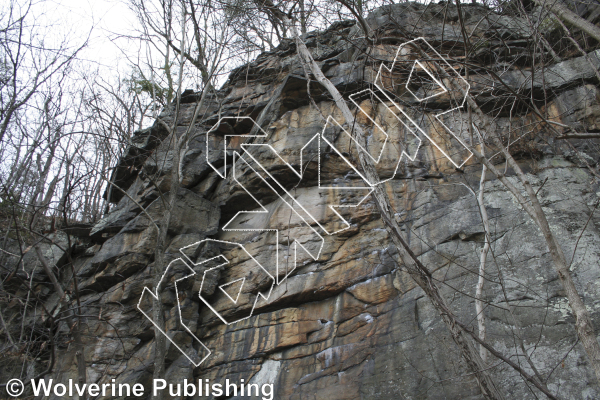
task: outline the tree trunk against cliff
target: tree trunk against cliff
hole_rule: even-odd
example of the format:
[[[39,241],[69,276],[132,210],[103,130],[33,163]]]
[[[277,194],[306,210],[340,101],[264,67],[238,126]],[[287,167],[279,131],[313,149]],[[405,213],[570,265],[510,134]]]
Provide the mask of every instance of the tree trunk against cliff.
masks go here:
[[[66,312],[65,320],[69,332],[72,336],[75,349],[75,353],[77,361],[78,381],[80,385],[87,381],[87,377],[84,347],[81,335],[81,317],[74,312],[71,308],[71,300],[58,280],[42,251],[37,241],[33,247],[45,273],[49,279],[55,291],[59,297],[60,311]],[[42,213],[34,213],[29,224],[34,229],[37,225]],[[87,395],[82,398],[87,400]]]
[[[153,288],[158,291],[158,286],[165,271],[166,264],[164,251],[166,247],[167,233],[179,185],[179,179],[178,168],[174,167],[179,164],[179,150],[173,149],[173,165],[171,173],[171,180],[170,190],[167,199],[162,196],[164,211],[163,216],[158,224],[157,240],[156,242],[153,275]],[[153,379],[163,379],[165,370],[166,345],[167,340],[159,329],[155,327],[155,349]],[[153,299],[152,313],[154,322],[164,330],[165,322],[163,309],[160,294],[157,299]],[[154,400],[162,400],[163,396],[162,390],[152,397]]]
[[[494,164],[473,146],[466,144],[474,156],[492,172],[511,193],[539,228],[546,243],[559,278],[564,288],[572,311],[576,319],[575,328],[587,354],[590,363],[598,381],[600,382],[600,348],[589,313],[577,289],[570,273],[568,264],[558,240],[551,230],[545,213],[542,208],[536,193],[529,180],[495,132],[491,127],[491,120],[480,108],[473,98],[459,85],[454,83],[452,78],[436,61],[432,59],[417,46],[413,46],[422,56],[431,61],[431,65],[450,83],[454,90],[463,94],[466,98],[468,105],[475,111],[479,118],[479,130],[483,132],[489,132],[495,147],[500,149],[510,167],[514,170],[526,193],[526,197],[522,195],[520,190],[511,183],[504,174],[497,169]],[[481,137],[482,146],[486,144]]]
[[[559,0],[534,0],[536,4],[554,13],[561,19],[571,25],[581,30],[600,42],[600,28],[592,23],[581,17],[574,12],[570,10]]]
[[[48,276],[56,292],[59,296],[61,308],[68,311],[65,320],[69,331],[72,335],[75,348],[75,353],[77,360],[78,382],[81,385],[87,382],[86,366],[84,348],[81,337],[80,317],[75,317],[75,312],[68,310],[71,306],[70,302],[70,298],[64,291],[61,285],[58,281],[46,259],[38,245],[35,245],[34,248],[37,255],[47,276]],[[87,395],[82,398],[86,399]]]
[[[160,196],[163,202],[164,214],[157,227],[158,233],[155,252],[154,277],[153,288],[159,292],[159,285],[166,268],[165,254],[168,228],[170,223],[178,192],[181,186],[181,170],[187,144],[193,137],[194,126],[210,88],[205,86],[199,101],[196,105],[195,111],[187,130],[178,137],[176,131],[179,109],[179,102],[181,98],[181,86],[180,84],[176,98],[177,103],[175,108],[173,124],[169,127],[163,122],[159,120],[171,133],[172,149],[173,155],[168,196]],[[166,338],[159,330],[155,328],[155,365],[153,375],[154,379],[163,379],[165,371]],[[164,311],[159,295],[158,299],[153,299],[153,319],[158,326],[165,327]],[[158,400],[164,399],[161,391],[151,399]]]
[[[518,202],[525,210],[540,230],[548,247],[553,263],[564,289],[572,311],[576,319],[575,327],[598,381],[600,381],[600,348],[589,313],[575,285],[562,249],[558,240],[552,231],[538,198],[527,176],[498,137],[491,135],[495,145],[501,150],[509,166],[514,170],[526,193],[527,197],[523,196],[519,190],[484,155],[472,147],[470,149],[477,159],[485,165],[504,185],[513,195]],[[470,96],[466,99],[479,116],[483,125],[482,130],[491,132],[489,120]]]
[[[175,91],[173,100],[168,106],[173,117],[172,121],[166,121],[158,116],[157,121],[168,133],[167,139],[169,147],[166,155],[171,153],[172,159],[168,188],[165,194],[156,186],[163,211],[161,219],[154,224],[157,232],[156,245],[154,250],[153,289],[160,294],[159,284],[166,270],[168,262],[165,257],[168,238],[168,231],[180,187],[181,188],[183,161],[189,143],[197,134],[195,125],[205,103],[208,94],[214,92],[213,78],[220,67],[221,58],[229,40],[222,35],[227,28],[225,23],[217,45],[207,53],[201,36],[206,34],[199,18],[208,18],[210,7],[208,11],[188,0],[165,3],[166,9],[161,9],[158,22],[153,20],[154,14],[146,8],[144,2],[134,0],[132,3],[145,30],[145,34],[150,38],[150,30],[164,39],[165,54],[172,50],[176,54],[179,62],[178,81],[175,86],[168,77],[169,87]],[[180,106],[183,86],[184,65],[187,61],[199,70],[203,86],[200,98],[196,104],[193,115],[184,132],[178,131]],[[159,329],[155,327],[155,347],[153,379],[165,379],[165,363],[167,340]],[[164,331],[165,323],[164,309],[159,294],[158,299],[152,298],[152,314],[153,322]],[[178,31],[172,29],[173,11],[176,3],[181,7],[181,40],[176,44],[173,32]],[[187,43],[186,22],[189,17],[192,21],[193,36],[189,36],[197,47],[197,57],[192,57],[192,45]],[[162,400],[165,396],[161,390],[156,396],[152,396],[152,400]]]
[[[161,331],[166,331],[164,311],[161,299],[159,285],[166,270],[165,252],[167,239],[167,233],[180,184],[179,166],[181,159],[181,143],[176,131],[180,104],[184,58],[182,53],[180,57],[179,79],[173,112],[173,122],[170,126],[159,120],[169,132],[169,136],[172,146],[172,163],[168,196],[164,196],[159,189],[159,199],[162,203],[163,209],[162,217],[157,225],[158,229],[154,257],[153,280],[153,287],[160,296],[152,299],[152,317],[156,326],[154,330],[155,346],[153,379],[163,379],[165,374],[165,364],[167,340]],[[181,44],[181,49],[185,49],[185,10],[181,9],[183,15],[182,22],[183,26]],[[172,7],[167,10],[168,18],[166,22],[168,33],[172,30]],[[151,399],[160,400],[164,399],[163,392],[159,390]],[[167,73],[169,84],[169,92],[173,87],[170,69]]]
[[[582,56],[584,56],[588,64],[594,72],[599,82],[600,82],[600,72],[593,63],[589,55],[579,44],[575,39],[566,25],[562,21],[559,17],[557,20],[563,29],[568,40],[572,43]]]
[[[513,168],[527,195],[526,199],[504,176],[500,179],[499,171],[493,168],[494,175],[508,188],[539,228],[546,242],[556,270],[565,290],[571,308],[576,318],[575,329],[584,347],[596,376],[598,383],[600,383],[600,348],[589,313],[578,292],[572,279],[567,262],[559,242],[550,227],[537,195],[527,177],[509,151],[509,146],[504,146],[499,133],[494,129],[490,129],[491,121],[483,112],[469,94],[467,100],[470,108],[474,109],[478,115],[484,132],[493,132],[492,139],[494,145],[500,149],[505,158],[508,165]],[[573,38],[561,19],[569,22],[597,39],[600,29],[571,11],[559,0],[553,1],[550,5],[547,0],[541,0],[557,17],[558,21],[565,31],[568,38],[585,58],[599,79],[598,72],[586,53]],[[484,149],[485,143],[481,134],[481,155],[475,148],[470,149],[487,168],[494,167],[485,156]],[[540,118],[548,124],[534,104],[533,109]],[[456,85],[456,89],[466,95],[460,86]],[[525,354],[527,360],[531,363],[531,359]],[[496,74],[496,79],[501,80]],[[592,31],[596,33],[595,37]]]
[[[576,319],[575,326],[576,331],[588,356],[589,361],[598,381],[600,382],[600,348],[589,313],[573,281],[566,258],[556,236],[553,233],[535,191],[531,185],[528,178],[505,147],[496,139],[497,145],[501,146],[504,155],[508,163],[516,173],[527,194],[527,198],[523,197],[516,187],[512,185],[504,175],[494,167],[492,163],[474,149],[472,149],[477,158],[484,162],[492,172],[511,192],[520,204],[528,213],[541,231],[549,250],[554,265],[564,289],[572,311]]]
[[[377,185],[372,194],[386,228],[394,244],[407,271],[432,302],[449,329],[453,339],[459,348],[469,368],[475,376],[483,394],[486,399],[500,399],[504,398],[496,384],[490,375],[473,344],[456,322],[456,319],[439,290],[430,272],[418,259],[402,236],[400,226],[393,217],[394,213],[388,196],[383,186]],[[318,82],[325,87],[334,99],[336,104],[341,111],[347,124],[352,127],[353,136],[363,148],[367,148],[364,132],[355,122],[353,115],[341,94],[329,80],[325,77],[302,40],[293,22],[269,1],[264,1],[263,4],[281,20],[293,34],[301,60],[308,66]],[[366,177],[373,182],[378,181],[377,171],[371,160],[359,151],[359,159]]]
[[[486,338],[486,333],[485,316],[484,311],[485,307],[483,299],[483,289],[486,279],[485,274],[488,252],[489,254],[491,239],[491,233],[489,225],[489,220],[484,200],[487,166],[482,165],[479,190],[477,194],[477,201],[484,229],[484,245],[481,251],[480,255],[479,274],[476,289],[475,299],[478,327],[479,338],[484,342]],[[487,361],[487,351],[483,345],[480,345],[480,356],[485,364]]]

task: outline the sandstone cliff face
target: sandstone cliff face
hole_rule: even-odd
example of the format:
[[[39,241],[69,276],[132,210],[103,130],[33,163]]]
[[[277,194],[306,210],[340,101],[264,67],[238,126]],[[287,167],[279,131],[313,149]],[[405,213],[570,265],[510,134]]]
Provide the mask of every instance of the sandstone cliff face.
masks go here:
[[[396,261],[394,249],[370,198],[354,208],[338,209],[351,225],[339,234],[323,235],[322,244],[269,185],[263,171],[253,172],[251,162],[239,168],[237,180],[221,178],[215,169],[231,167],[233,152],[223,156],[224,135],[260,133],[248,120],[219,120],[223,117],[250,116],[263,128],[266,137],[250,139],[238,136],[228,147],[241,149],[241,143],[269,143],[274,150],[256,146],[253,157],[331,232],[345,226],[328,204],[355,204],[365,193],[360,177],[327,146],[308,146],[301,161],[299,150],[326,126],[323,116],[343,121],[330,98],[314,81],[308,83],[314,104],[309,99],[306,78],[292,42],[283,42],[277,49],[234,71],[226,84],[202,111],[195,138],[185,153],[182,182],[169,231],[168,260],[182,257],[192,265],[197,277],[175,287],[175,281],[189,273],[184,263],[172,265],[159,292],[167,313],[167,329],[185,346],[192,342],[179,321],[178,304],[185,324],[213,353],[197,368],[173,346],[169,346],[167,381],[201,379],[274,383],[276,399],[481,399],[478,385],[466,369],[447,329],[425,296]],[[149,386],[153,369],[154,331],[137,307],[144,286],[153,290],[153,263],[156,232],[149,218],[162,214],[158,190],[168,190],[172,155],[164,129],[158,124],[138,134],[114,174],[115,182],[127,190],[129,197],[112,191],[109,195],[116,204],[110,214],[79,239],[81,248],[75,262],[85,323],[84,338],[89,382],[139,382]],[[494,179],[488,181],[485,198],[493,239],[485,292],[488,339],[497,349],[529,369],[521,353],[526,350],[553,391],[565,399],[599,399],[583,350],[577,342],[572,316],[540,232],[503,186]],[[470,160],[458,171],[431,141],[424,140],[414,161],[404,160],[393,174],[399,150],[386,150],[380,173],[388,192],[414,252],[433,271],[444,296],[461,320],[475,325],[474,293],[484,233],[476,198],[469,188],[478,189],[481,166]],[[527,109],[510,110],[496,101],[511,88],[533,98],[546,89],[548,102],[540,105],[560,122],[589,132],[599,129],[600,93],[594,70],[600,59],[572,58],[550,66],[542,78],[518,67],[530,33],[524,20],[491,14],[479,6],[465,6],[468,28],[482,44],[473,62],[482,65],[510,64],[501,74],[508,86],[485,90],[485,73],[475,77],[472,91],[480,106],[495,113],[495,129],[502,133],[512,124],[526,128],[536,120]],[[600,218],[590,214],[600,195],[599,184],[586,165],[595,165],[599,156],[593,143],[576,142],[576,151],[537,127],[534,133],[523,137],[512,148],[538,192],[545,211],[569,259],[578,247],[570,270],[600,332]],[[349,22],[336,23],[324,32],[308,34],[307,44],[326,74],[344,95],[356,93],[372,83],[381,63],[392,61],[399,43],[423,36],[440,52],[457,58],[465,53],[455,11],[450,7],[444,23],[444,6],[408,4],[384,7],[367,19],[382,39],[368,49],[357,26]],[[492,358],[489,365],[507,398],[532,399],[538,395],[512,369]],[[450,98],[439,96],[420,111],[410,111],[425,132],[448,150],[430,116],[450,107]],[[77,378],[74,353],[66,342],[58,350],[54,378]],[[184,96],[178,123],[180,133],[189,125],[198,96],[190,92]],[[252,311],[255,293],[271,290],[270,297],[257,301],[252,317],[227,325],[198,296],[199,291],[228,322],[240,320]],[[218,287],[245,278],[235,305]],[[349,137],[339,134],[335,145],[350,159],[355,152]],[[230,261],[226,268],[211,270],[203,261],[222,254]],[[290,262],[290,237],[304,245],[294,269]],[[41,274],[38,285],[49,306],[58,302],[55,294],[47,294]],[[397,131],[391,142],[408,149],[414,145]],[[265,209],[263,213],[238,215],[227,229],[222,229],[239,211]],[[303,179],[285,166],[275,152],[304,173]],[[501,61],[488,58],[503,46],[507,48]],[[386,119],[382,107],[371,110],[374,118]],[[277,245],[281,250],[278,272],[273,259]],[[47,249],[58,263],[60,252],[50,245]],[[262,232],[256,229],[280,229],[280,236]],[[175,115],[166,110],[160,117],[171,122]],[[377,149],[383,140],[374,133],[372,144]],[[370,121],[362,114],[357,121],[369,127]],[[208,353],[200,347],[195,349],[201,359]],[[206,131],[218,123],[218,128],[206,137]],[[242,243],[245,249],[219,241]],[[315,260],[307,253],[320,249]],[[33,256],[26,267],[35,270]],[[495,161],[504,169],[500,156]]]

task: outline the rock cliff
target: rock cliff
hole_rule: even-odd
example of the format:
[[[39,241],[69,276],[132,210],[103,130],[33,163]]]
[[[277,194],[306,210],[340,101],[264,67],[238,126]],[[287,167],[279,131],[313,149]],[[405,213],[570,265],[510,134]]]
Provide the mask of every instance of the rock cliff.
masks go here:
[[[197,361],[207,357],[197,368],[173,344],[169,344],[166,381],[209,379],[274,384],[275,399],[478,399],[483,398],[441,319],[424,294],[401,267],[371,198],[359,174],[350,167],[357,153],[350,137],[340,129],[345,124],[328,93],[305,74],[292,41],[287,41],[232,72],[226,84],[203,104],[182,167],[182,180],[168,233],[167,260],[172,262],[159,292],[166,311],[166,331]],[[493,129],[505,136],[518,126],[522,135],[511,139],[511,150],[536,189],[552,227],[572,264],[573,277],[600,332],[600,217],[593,211],[600,198],[599,179],[595,175],[599,146],[592,140],[561,141],[532,111],[533,105],[549,115],[562,133],[561,123],[589,133],[600,130],[600,92],[597,79],[598,55],[561,54],[540,73],[526,66],[532,56],[528,18],[494,14],[481,5],[464,5],[466,31],[471,32],[471,93],[481,108],[494,117]],[[85,322],[83,336],[89,382],[139,382],[149,387],[153,372],[154,326],[137,308],[145,287],[153,289],[156,230],[152,222],[164,210],[158,193],[169,191],[173,155],[167,130],[159,123],[137,134],[113,173],[113,182],[128,193],[110,190],[106,195],[115,205],[104,219],[87,231],[55,234],[56,244],[45,244],[44,250],[58,267],[67,263],[60,248],[75,246],[74,264]],[[482,166],[471,158],[457,168],[451,157],[466,159],[440,132],[434,116],[452,108],[452,96],[443,93],[424,103],[396,90],[399,102],[421,130],[412,136],[400,126],[385,125],[390,139],[378,170],[414,253],[431,269],[449,305],[461,320],[476,327],[475,294],[480,254],[485,235],[476,198]],[[575,333],[572,315],[540,232],[502,184],[488,177],[484,200],[490,220],[492,241],[484,293],[488,342],[530,372],[524,350],[561,399],[600,399],[593,373]],[[305,37],[307,45],[324,72],[345,97],[373,87],[381,64],[390,66],[401,43],[421,37],[447,59],[463,60],[465,51],[456,7],[410,3],[381,8],[366,19],[378,38],[369,44],[355,22],[343,21]],[[511,368],[491,356],[490,370],[507,398],[532,399],[541,396]],[[31,253],[23,263],[47,310],[53,310],[59,301]],[[54,379],[77,378],[76,353],[65,340],[56,347]],[[187,130],[200,97],[191,91],[184,94],[177,122],[177,135]],[[366,128],[390,120],[381,104],[356,117]],[[459,126],[468,113],[462,108],[448,125],[468,140],[468,128]],[[369,150],[379,151],[385,139],[374,128]],[[516,183],[514,173],[499,155],[492,160]],[[402,80],[392,72],[381,84],[389,88]],[[169,124],[177,117],[169,108],[159,117]],[[71,268],[60,269],[63,283],[72,282]],[[315,221],[306,219],[293,202],[303,205]],[[245,146],[251,156],[233,165]],[[493,84],[490,70],[501,76],[504,85]],[[326,129],[329,141],[310,141]],[[399,148],[416,155],[414,159],[400,158]],[[181,325],[185,325],[208,349],[203,349]],[[35,311],[28,311],[23,323],[33,323]],[[368,109],[369,99],[360,97],[356,102]],[[425,97],[430,80],[418,89]],[[66,324],[57,333],[68,337]],[[320,228],[334,234],[314,234]],[[331,115],[341,127],[326,120]]]

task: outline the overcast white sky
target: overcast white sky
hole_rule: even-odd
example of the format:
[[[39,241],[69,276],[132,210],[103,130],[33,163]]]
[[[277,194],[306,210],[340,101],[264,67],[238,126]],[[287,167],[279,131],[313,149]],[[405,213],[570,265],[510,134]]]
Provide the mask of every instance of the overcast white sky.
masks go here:
[[[53,25],[58,36],[62,33],[67,33],[77,43],[82,43],[85,38],[91,34],[88,46],[80,55],[81,59],[90,61],[102,65],[103,69],[124,71],[127,67],[128,63],[122,52],[135,54],[139,45],[118,36],[133,33],[132,29],[137,23],[134,13],[127,7],[126,0],[45,0],[34,5],[34,13],[41,20]]]

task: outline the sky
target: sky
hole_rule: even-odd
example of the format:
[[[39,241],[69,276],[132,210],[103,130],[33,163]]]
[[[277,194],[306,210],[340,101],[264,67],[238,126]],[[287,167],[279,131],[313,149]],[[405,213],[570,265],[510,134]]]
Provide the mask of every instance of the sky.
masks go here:
[[[125,0],[44,0],[35,4],[36,23],[37,21],[51,25],[58,38],[62,34],[66,34],[72,39],[73,43],[80,44],[89,36],[88,46],[80,53],[79,59],[98,65],[102,70],[117,72],[125,72],[129,66],[126,54],[130,56],[136,54],[139,47],[135,42],[124,37],[129,34],[134,34],[133,30],[137,23],[135,15],[128,7]]]
[[[40,21],[54,25],[52,30],[57,38],[65,34],[69,36],[74,44],[82,44],[89,35],[88,46],[77,56],[81,63],[89,63],[90,68],[98,68],[101,76],[110,81],[130,77],[135,65],[157,65],[161,58],[156,49],[139,39],[134,38],[139,35],[140,24],[134,12],[129,7],[128,0],[35,0],[36,13],[40,14]],[[194,82],[197,77],[188,71],[185,76],[186,80],[184,89],[195,87]],[[217,80],[219,85],[225,82],[228,74],[224,74]],[[146,62],[148,55],[154,57],[154,62]]]

